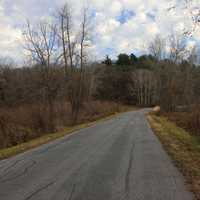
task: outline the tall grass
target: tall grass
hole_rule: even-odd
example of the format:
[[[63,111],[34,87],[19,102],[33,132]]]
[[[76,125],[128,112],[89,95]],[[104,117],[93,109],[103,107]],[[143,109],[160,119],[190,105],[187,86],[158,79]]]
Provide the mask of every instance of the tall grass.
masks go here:
[[[170,120],[174,122],[179,126],[185,129],[191,133],[195,135],[199,135],[200,137],[200,105],[193,105],[191,109],[186,112],[181,112],[165,113],[164,115],[168,117]]]
[[[53,105],[53,119],[49,120],[50,111],[46,105],[42,104],[38,104],[24,105],[12,108],[0,108],[0,149],[13,146],[30,140],[41,136],[45,134],[54,132],[61,131],[66,127],[71,125],[71,111],[70,104],[65,102],[58,102]],[[77,124],[88,122],[95,120],[102,117],[107,116],[116,112],[128,110],[128,107],[116,104],[116,103],[111,102],[89,101],[91,102],[84,103],[80,112]]]

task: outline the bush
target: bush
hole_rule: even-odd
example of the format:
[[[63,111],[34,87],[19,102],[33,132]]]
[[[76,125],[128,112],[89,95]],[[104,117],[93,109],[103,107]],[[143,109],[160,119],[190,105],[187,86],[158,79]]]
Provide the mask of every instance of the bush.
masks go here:
[[[196,108],[193,108],[193,110],[190,115],[189,119],[189,123],[188,123],[191,129],[192,131],[193,129],[193,132],[199,135],[200,135],[200,106],[196,106]]]
[[[71,108],[69,103],[63,102],[56,102],[53,106],[53,117],[50,121],[49,114],[50,116],[50,111],[45,104],[40,104],[22,105],[17,107],[11,108],[0,108],[0,149],[16,145],[30,140],[41,136],[45,134],[63,130],[67,126],[71,126]],[[111,114],[121,111],[125,111],[129,109],[129,107],[120,105],[116,103],[110,102],[91,101],[84,104],[80,111],[79,117],[76,123],[82,123],[92,121]]]
[[[164,115],[170,119],[170,120],[174,122],[179,126],[192,133],[192,134],[199,135],[200,137],[200,105],[196,105],[192,107],[191,110],[190,110],[186,112],[177,112],[165,113]]]

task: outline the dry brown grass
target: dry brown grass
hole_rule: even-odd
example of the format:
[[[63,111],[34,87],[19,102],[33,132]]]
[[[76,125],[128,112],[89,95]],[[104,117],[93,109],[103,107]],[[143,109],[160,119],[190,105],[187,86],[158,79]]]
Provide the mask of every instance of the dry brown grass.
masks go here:
[[[54,105],[54,111],[53,120],[49,121],[49,112],[45,105],[37,104],[39,105],[25,105],[18,107],[14,108],[0,109],[0,149],[6,148],[18,145],[29,141],[36,138],[52,133],[61,132],[67,128],[65,127],[71,127],[71,111],[69,103],[59,102]],[[92,102],[85,103],[82,108],[76,125],[80,124],[90,122],[116,113],[130,110],[133,107],[121,105],[111,102],[90,101]]]
[[[200,137],[200,106],[194,106],[192,109],[192,110],[185,112],[178,112],[164,113],[163,115],[169,119],[171,121],[172,121],[178,125],[178,126],[183,128],[191,133],[195,135],[199,135]]]
[[[183,129],[178,127],[173,123],[168,120],[164,117],[154,116],[156,115],[152,115],[148,116],[149,121],[153,129],[163,145],[163,146],[172,158],[174,161],[176,165],[184,175],[191,189],[195,194],[197,199],[200,200],[200,138],[196,136],[190,134]]]

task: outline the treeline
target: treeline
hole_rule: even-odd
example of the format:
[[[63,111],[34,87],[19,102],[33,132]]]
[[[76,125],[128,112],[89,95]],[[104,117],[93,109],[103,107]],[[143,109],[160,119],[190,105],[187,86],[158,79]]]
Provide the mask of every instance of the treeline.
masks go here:
[[[163,114],[185,129],[196,135],[200,135],[200,66],[198,60],[198,53],[195,47],[188,50],[187,45],[183,42],[184,40],[177,36],[171,36],[169,39],[168,53],[166,54],[165,41],[158,36],[150,45],[149,50],[151,54],[149,55],[144,55],[138,58],[133,55],[121,54],[119,55],[117,60],[113,61],[107,56],[104,62],[104,69],[99,78],[98,97],[102,99],[108,99],[141,106],[147,106],[160,105]]]
[[[133,55],[120,54],[117,61],[113,62],[107,57],[104,62],[105,65],[99,76],[99,84],[97,88],[97,96],[101,99],[106,99],[143,106],[160,105],[163,110],[169,112],[175,111],[179,107],[183,107],[199,103],[200,99],[200,67],[186,60],[176,63],[169,59],[159,60],[151,55],[144,55],[138,58]]]
[[[28,21],[24,32],[24,46],[26,50],[28,59],[30,58],[30,65],[19,68],[6,63],[0,63],[0,148],[6,147],[18,144],[39,136],[46,133],[50,133],[62,129],[67,126],[95,119],[115,112],[125,108],[121,104],[141,106],[142,107],[147,106],[160,105],[162,110],[166,112],[172,112],[180,108],[184,108],[199,104],[200,98],[200,68],[196,61],[196,53],[195,49],[189,51],[181,38],[174,36],[170,36],[167,53],[164,40],[158,37],[149,45],[149,55],[144,55],[137,57],[133,54],[129,55],[125,54],[120,54],[114,63],[108,56],[102,63],[89,62],[88,55],[88,47],[91,42],[90,16],[87,9],[83,9],[81,18],[78,20],[73,15],[73,11],[67,3],[55,13],[55,18],[49,21],[42,21],[34,26]],[[200,122],[199,118],[195,118],[195,122]]]
[[[84,67],[84,80],[81,82],[83,91],[80,104],[80,109],[75,123],[72,115],[71,92],[74,92],[70,88],[72,83],[77,86],[79,85],[75,78],[79,81],[80,67],[74,73],[74,80],[66,79],[65,68],[63,65],[51,65],[48,70],[49,76],[47,80],[44,77],[44,67],[41,65],[36,65],[29,67],[16,68],[5,64],[1,64],[0,69],[0,135],[1,147],[11,146],[31,139],[39,136],[43,134],[60,130],[64,127],[76,123],[93,120],[97,118],[120,110],[122,104],[134,105],[144,107],[148,107],[156,105],[160,105],[163,111],[168,112],[173,112],[178,109],[185,108],[199,104],[200,98],[200,67],[185,61],[176,64],[170,60],[158,60],[151,55],[144,55],[140,57],[135,57],[134,62],[127,64],[127,59],[124,64],[121,58],[126,57],[129,61],[131,56],[120,54],[117,61],[108,64],[93,63]],[[199,119],[195,118],[195,128]],[[194,115],[199,117],[196,110]]]

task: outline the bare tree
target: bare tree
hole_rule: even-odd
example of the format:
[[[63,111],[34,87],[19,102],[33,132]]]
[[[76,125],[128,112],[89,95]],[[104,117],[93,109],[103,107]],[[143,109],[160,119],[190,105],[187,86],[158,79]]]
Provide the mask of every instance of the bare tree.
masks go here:
[[[169,38],[170,56],[169,54],[171,61],[173,61],[175,63],[179,62],[184,59],[184,57],[186,54],[186,45],[184,41],[183,42],[183,37],[180,35],[173,33]]]
[[[188,27],[185,27],[185,34],[191,36],[192,36],[194,32],[196,32],[199,27],[200,29],[200,7],[198,3],[198,1],[194,0],[184,0],[185,8],[189,14],[190,20],[191,18],[192,25],[191,29],[188,29]]]
[[[58,12],[59,24],[60,24],[59,39],[61,40],[62,48],[62,55],[64,59],[65,72],[66,78],[69,76],[68,71],[72,72],[74,67],[75,67],[73,62],[74,60],[74,55],[75,57],[74,51],[76,44],[76,37],[73,41],[72,38],[74,35],[75,34],[72,29],[73,29],[73,20],[71,12],[71,8],[67,2]]]
[[[158,82],[156,78],[154,73],[152,71],[143,69],[141,69],[133,72],[131,78],[132,76],[133,87],[135,91],[138,105],[143,106],[151,106],[151,105],[156,103],[156,98],[155,98],[158,93],[158,91],[157,93],[158,88],[157,86]]]
[[[190,51],[188,56],[188,60],[191,65],[193,65],[197,63],[198,62],[198,58],[197,53],[198,55],[196,46],[193,46]]]
[[[167,8],[167,10],[168,12],[175,11],[175,12],[180,11],[178,12],[182,11],[182,14],[188,16],[188,20],[191,22],[191,26],[188,26],[188,24],[185,25],[183,32],[184,35],[191,36],[197,31],[200,31],[198,30],[200,27],[200,13],[199,0],[182,0],[177,3],[174,3],[171,7]]]
[[[27,24],[26,29],[24,32],[25,48],[29,53],[33,61],[37,64],[39,64],[43,66],[48,70],[50,66],[50,65],[55,64],[57,52],[57,44],[56,35],[57,29],[56,25],[48,23],[49,22],[43,21],[38,24],[40,25],[35,26],[35,27],[31,25],[29,21],[27,21]]]
[[[63,8],[58,12],[60,23],[60,37],[62,45],[62,53],[64,60],[66,78],[67,76],[69,81],[68,84],[68,94],[72,109],[72,116],[74,123],[77,119],[80,108],[83,101],[84,78],[85,70],[85,49],[87,46],[86,42],[88,39],[88,24],[89,20],[88,15],[88,10],[84,8],[81,18],[82,17],[79,28],[74,27],[72,12],[69,4],[65,4]],[[68,71],[70,72],[68,75]]]
[[[53,129],[53,112],[54,114],[53,106],[60,84],[53,83],[54,77],[54,68],[56,65],[58,61],[60,56],[58,51],[57,34],[57,27],[53,23],[49,23],[49,22],[44,21],[39,23],[40,24],[34,27],[28,22],[27,21],[27,26],[25,31],[24,32],[24,37],[25,43],[24,41],[25,48],[29,54],[36,65],[38,65],[41,71],[41,82],[43,90],[42,89],[44,96],[44,100],[47,104],[49,109],[49,113],[50,129]]]
[[[151,43],[150,42],[149,49],[150,53],[159,61],[165,58],[165,50],[166,44],[164,39],[162,38],[160,37],[162,36],[157,35]]]

